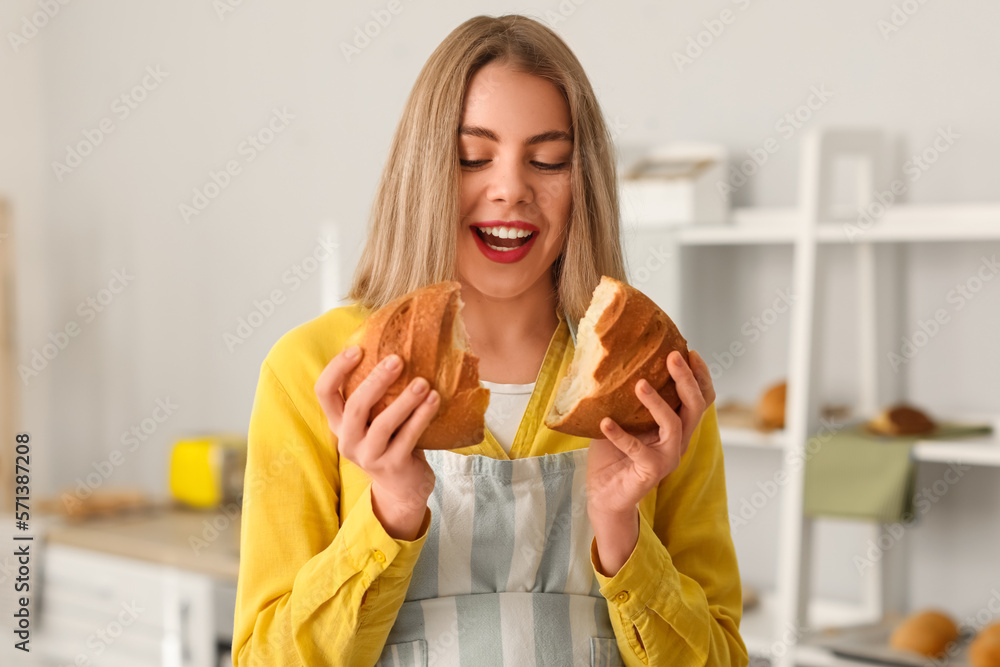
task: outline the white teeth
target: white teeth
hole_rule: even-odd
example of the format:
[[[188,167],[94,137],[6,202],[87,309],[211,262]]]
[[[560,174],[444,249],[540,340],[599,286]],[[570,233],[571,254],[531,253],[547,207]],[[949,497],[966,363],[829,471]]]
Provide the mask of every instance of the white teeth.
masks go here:
[[[517,238],[523,238],[529,236],[532,232],[528,230],[510,227],[498,226],[489,228],[483,227],[479,228],[486,234],[490,234],[504,239]]]

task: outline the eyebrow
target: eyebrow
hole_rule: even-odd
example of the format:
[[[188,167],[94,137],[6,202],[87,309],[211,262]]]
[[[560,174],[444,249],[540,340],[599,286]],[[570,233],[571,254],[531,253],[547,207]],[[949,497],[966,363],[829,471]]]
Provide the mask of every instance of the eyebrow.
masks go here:
[[[572,143],[573,139],[569,133],[561,130],[549,130],[528,138],[522,143],[526,146],[529,146],[542,143],[554,141],[564,141]],[[499,138],[496,133],[489,129],[479,126],[463,126],[458,129],[458,134],[483,138],[499,143]]]

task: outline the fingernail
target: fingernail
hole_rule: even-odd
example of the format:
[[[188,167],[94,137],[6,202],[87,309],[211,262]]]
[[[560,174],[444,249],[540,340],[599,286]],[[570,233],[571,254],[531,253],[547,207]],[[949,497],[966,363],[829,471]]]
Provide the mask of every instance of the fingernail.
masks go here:
[[[360,351],[358,346],[351,346],[345,353],[346,358],[349,360],[354,360],[358,358]]]
[[[419,394],[426,390],[428,386],[427,381],[421,377],[416,379],[413,383],[411,388],[414,393]]]
[[[613,420],[609,419],[605,419],[605,426],[606,430],[613,432],[615,432],[617,429],[616,425],[614,424]]]
[[[643,378],[640,382],[640,391],[645,394],[652,394],[653,390],[651,385]]]
[[[386,359],[385,363],[385,367],[390,370],[395,370],[399,368],[400,364],[400,358],[396,355],[392,355]]]

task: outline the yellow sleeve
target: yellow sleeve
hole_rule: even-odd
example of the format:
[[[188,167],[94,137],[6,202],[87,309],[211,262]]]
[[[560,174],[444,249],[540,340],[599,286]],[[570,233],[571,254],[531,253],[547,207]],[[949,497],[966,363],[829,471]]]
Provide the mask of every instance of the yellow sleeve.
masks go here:
[[[714,403],[706,410],[677,469],[656,486],[655,516],[652,526],[646,516],[639,512],[639,537],[635,548],[619,571],[610,578],[598,571],[596,539],[591,544],[592,565],[603,595],[609,602],[609,611],[619,647],[626,665],[723,666],[746,666],[750,660],[739,630],[742,613],[742,594],[736,554],[730,531],[723,456]]]
[[[266,359],[261,370],[249,424],[247,465],[244,487],[240,560],[232,653],[235,666],[336,665],[375,664],[404,598],[430,522],[429,508],[415,541],[396,540],[388,535],[372,511],[370,484],[340,525],[338,514],[340,492],[336,440],[324,420],[325,433],[318,434],[314,406],[302,406],[313,419],[312,428]],[[291,373],[299,383],[308,382],[310,393],[315,380],[306,373]],[[292,395],[306,396],[298,385]]]

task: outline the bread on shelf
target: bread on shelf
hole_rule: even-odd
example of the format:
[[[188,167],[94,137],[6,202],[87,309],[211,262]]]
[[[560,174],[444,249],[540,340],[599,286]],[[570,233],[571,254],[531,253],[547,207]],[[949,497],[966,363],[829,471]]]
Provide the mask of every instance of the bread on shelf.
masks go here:
[[[785,428],[785,419],[787,392],[787,383],[783,381],[769,387],[764,391],[759,400],[756,409],[757,413],[758,429],[765,431],[771,431]]]
[[[904,404],[898,404],[888,408],[875,418],[867,422],[868,429],[876,434],[893,436],[920,435],[926,434],[935,430],[936,424],[923,412],[911,406]]]
[[[1000,623],[995,623],[981,630],[973,640],[969,647],[968,660],[974,667],[1000,667]]]
[[[945,613],[934,609],[927,609],[912,614],[903,620],[891,634],[889,642],[892,647],[901,650],[914,652],[927,657],[936,658],[944,656],[950,644],[959,638],[959,630],[953,619]]]

